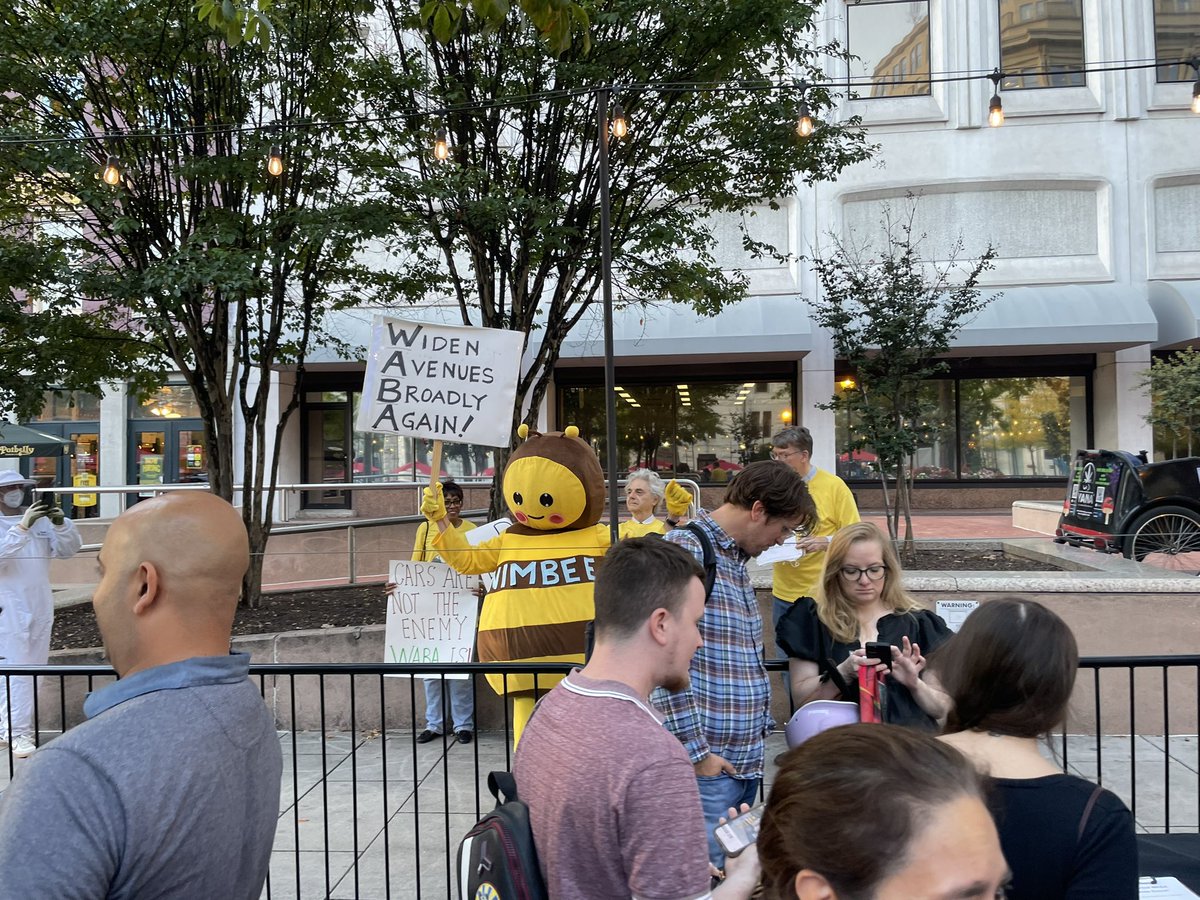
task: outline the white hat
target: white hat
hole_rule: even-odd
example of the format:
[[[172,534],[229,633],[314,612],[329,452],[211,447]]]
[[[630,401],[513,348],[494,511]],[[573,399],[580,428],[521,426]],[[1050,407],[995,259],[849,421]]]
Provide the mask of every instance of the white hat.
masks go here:
[[[0,489],[10,485],[35,486],[36,482],[21,475],[20,472],[13,470],[0,471]]]

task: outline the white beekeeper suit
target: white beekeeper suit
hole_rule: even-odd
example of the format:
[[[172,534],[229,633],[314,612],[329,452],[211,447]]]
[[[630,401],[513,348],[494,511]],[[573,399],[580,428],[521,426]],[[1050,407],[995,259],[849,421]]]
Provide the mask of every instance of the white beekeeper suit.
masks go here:
[[[2,471],[0,475],[0,667],[47,664],[54,608],[49,578],[50,558],[66,559],[74,555],[82,545],[81,537],[74,523],[63,516],[61,509],[40,501],[25,509],[24,498],[33,482],[14,471]],[[14,755],[27,756],[32,750],[34,679],[22,677],[0,678],[0,745],[12,741]]]

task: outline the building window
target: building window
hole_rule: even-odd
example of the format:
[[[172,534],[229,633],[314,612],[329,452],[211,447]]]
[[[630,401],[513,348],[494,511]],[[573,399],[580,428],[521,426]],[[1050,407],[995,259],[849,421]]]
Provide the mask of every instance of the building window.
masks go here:
[[[1000,32],[1000,68],[1005,77],[1001,85],[1006,90],[1078,86],[1085,85],[1085,77],[1081,70],[1085,64],[1084,23],[1081,4],[1074,0],[999,0]]]
[[[728,481],[729,475],[752,461],[769,458],[771,435],[793,422],[793,385],[789,382],[763,380],[738,383],[689,381],[672,384],[648,384],[624,380],[616,392],[617,440],[620,474],[642,467],[707,483]],[[582,437],[595,448],[607,472],[605,393],[602,386],[569,386],[560,389],[560,425],[578,425]]]
[[[1192,81],[1197,76],[1187,61],[1200,56],[1200,3],[1189,0],[1154,0],[1155,58],[1160,64],[1157,69],[1157,80],[1161,83]]]
[[[163,419],[200,418],[201,413],[192,388],[184,384],[171,384],[160,388],[142,402],[133,397],[130,417],[136,419],[146,419],[159,418]]]
[[[32,421],[43,422],[97,421],[100,417],[100,397],[83,391],[57,391],[49,390],[44,392],[44,404],[41,413]]]
[[[869,81],[870,91],[858,90],[858,96],[876,97],[930,95],[930,32],[928,0],[913,2],[909,0],[865,0],[847,6],[848,40],[851,79],[859,83]]]
[[[1031,377],[936,379],[921,386],[925,412],[915,425],[921,435],[919,448],[911,462],[913,477],[919,481],[1050,478],[1059,478],[1066,475],[1074,444],[1084,446],[1082,423],[1077,422],[1073,441],[1071,416],[1072,395],[1083,396],[1085,376],[1039,376]],[[845,413],[838,413],[838,475],[855,481],[879,477],[878,459],[870,447],[846,451],[859,435]],[[852,378],[840,381],[839,390],[852,386]]]

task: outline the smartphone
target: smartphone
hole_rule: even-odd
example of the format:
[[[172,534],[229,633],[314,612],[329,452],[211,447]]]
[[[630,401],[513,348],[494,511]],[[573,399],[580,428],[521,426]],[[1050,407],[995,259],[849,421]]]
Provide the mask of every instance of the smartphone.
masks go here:
[[[735,819],[715,828],[714,836],[727,857],[736,857],[756,841],[764,809],[761,804],[740,815]]]
[[[58,507],[59,505],[58,496],[54,493],[44,492],[39,495],[38,500],[50,508]]]
[[[866,657],[878,659],[891,670],[893,660],[891,645],[885,642],[867,642],[865,646]]]

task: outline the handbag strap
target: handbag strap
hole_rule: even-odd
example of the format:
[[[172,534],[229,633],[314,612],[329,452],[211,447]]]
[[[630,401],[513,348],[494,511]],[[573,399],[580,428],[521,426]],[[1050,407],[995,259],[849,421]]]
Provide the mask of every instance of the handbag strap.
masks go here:
[[[1085,806],[1078,825],[1077,841],[1082,840],[1088,822],[1093,809],[1100,796],[1103,789],[1101,786],[1097,785],[1091,794]]]
[[[820,648],[822,655],[822,662],[828,675],[840,692],[843,699],[850,699],[852,694],[846,681],[832,660],[832,647],[833,643],[832,636],[825,625],[818,616],[818,621]],[[857,692],[853,692],[853,699],[857,700]],[[825,649],[828,644],[828,651]]]

